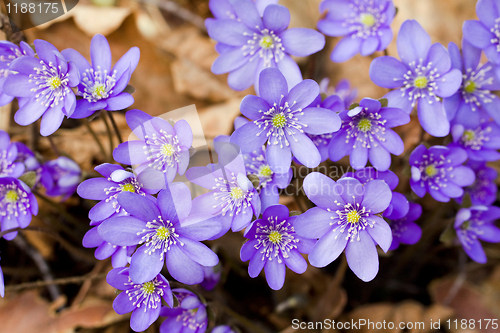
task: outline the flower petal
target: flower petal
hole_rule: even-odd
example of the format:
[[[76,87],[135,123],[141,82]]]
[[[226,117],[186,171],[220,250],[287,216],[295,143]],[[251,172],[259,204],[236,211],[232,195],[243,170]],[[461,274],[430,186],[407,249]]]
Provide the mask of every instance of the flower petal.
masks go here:
[[[338,258],[345,248],[348,241],[348,237],[339,231],[342,229],[340,227],[336,227],[336,228],[322,236],[313,248],[310,253],[308,258],[311,265],[317,267],[325,267]]]
[[[379,261],[377,251],[374,242],[366,230],[361,230],[359,233],[357,238],[347,244],[345,252],[348,264],[351,269],[359,278],[365,282],[371,281],[377,275],[379,267]]]
[[[286,271],[286,267],[284,263],[278,261],[278,258],[274,257],[272,259],[266,260],[266,263],[264,267],[267,282],[271,289],[278,290],[282,288],[284,284],[285,277]]]
[[[420,59],[425,60],[431,46],[431,39],[429,35],[416,20],[406,20],[401,26],[398,34],[397,43],[398,55],[403,62],[407,64],[414,62],[419,63]]]
[[[283,31],[279,36],[281,37],[283,46],[288,54],[295,56],[308,56],[317,52],[323,49],[325,45],[325,39],[324,35],[315,30],[304,28],[293,28]]]

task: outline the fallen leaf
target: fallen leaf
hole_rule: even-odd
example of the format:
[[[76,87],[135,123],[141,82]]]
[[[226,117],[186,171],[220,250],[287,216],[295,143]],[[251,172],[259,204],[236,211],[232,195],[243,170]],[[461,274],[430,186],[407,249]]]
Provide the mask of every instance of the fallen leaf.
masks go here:
[[[36,291],[28,291],[21,294],[12,295],[7,294],[5,298],[0,300],[0,333],[24,333],[28,332],[47,333],[73,333],[78,328],[100,328],[123,319],[123,317],[115,313],[110,302],[105,302],[101,300],[89,300],[78,309],[74,310],[68,309],[63,310],[59,313],[55,313],[50,303],[40,297]]]
[[[365,325],[354,331],[370,333],[373,332],[386,332],[397,333],[401,332],[424,333],[433,331],[437,328],[431,325],[431,321],[435,325],[440,324],[443,328],[443,323],[453,315],[453,310],[441,305],[433,305],[426,307],[420,303],[413,300],[408,300],[397,304],[389,303],[376,303],[358,307],[354,310],[346,315],[339,318],[339,321],[348,321],[361,322],[365,321]],[[403,322],[407,328],[399,327]],[[385,328],[379,329],[383,326],[385,321]],[[378,322],[381,326],[377,329]],[[389,323],[393,323],[393,329]],[[369,326],[368,322],[373,323]]]
[[[130,7],[98,6],[80,4],[72,10],[48,22],[37,26],[40,29],[46,29],[55,23],[64,21],[72,17],[79,29],[91,37],[92,37],[96,34],[108,35],[119,28],[127,16],[129,16],[132,12]]]

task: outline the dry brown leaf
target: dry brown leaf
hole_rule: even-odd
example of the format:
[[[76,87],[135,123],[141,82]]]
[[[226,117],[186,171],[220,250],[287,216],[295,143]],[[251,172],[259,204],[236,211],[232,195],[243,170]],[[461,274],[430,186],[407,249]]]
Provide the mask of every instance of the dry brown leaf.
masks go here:
[[[208,100],[214,102],[222,102],[232,97],[236,93],[229,88],[226,83],[219,80],[212,73],[197,66],[197,64],[185,59],[181,59],[172,63],[171,67],[172,77],[175,89],[177,93],[189,95],[197,99]]]
[[[43,233],[24,232],[24,235],[29,243],[41,254],[43,258],[48,259],[52,259],[54,255],[54,249],[55,251],[54,244],[55,242],[53,238]],[[34,215],[30,224],[32,226],[39,226],[44,227],[47,225],[38,217]],[[45,208],[45,206],[40,206],[41,209]]]
[[[233,128],[233,120],[240,115],[239,107],[241,100],[238,98],[234,98],[224,103],[211,106],[200,110],[199,114],[201,123],[203,126],[204,133],[207,138],[213,138],[219,135],[230,135]]]
[[[499,265],[488,281],[483,282],[480,286],[476,286],[467,281],[461,283],[457,283],[457,278],[453,277],[448,277],[433,281],[430,285],[429,289],[433,301],[440,303],[447,302],[451,308],[455,309],[456,317],[460,319],[474,320],[497,319],[500,323],[500,285],[497,280],[500,276],[500,267]],[[490,326],[488,329],[482,329],[481,332],[498,332]]]
[[[162,40],[158,41],[158,44],[160,48],[174,55],[180,59],[185,59],[195,63],[200,67],[210,72],[210,69],[212,64],[218,55],[214,47],[215,44],[208,37],[201,35],[198,29],[191,27],[180,28],[173,31]]]
[[[88,6],[80,4],[72,10],[75,23],[79,28],[89,36],[93,36],[96,34],[100,34],[107,35],[119,28],[127,16],[131,15],[131,9],[127,7],[106,7]]]
[[[116,314],[112,308],[110,302],[105,302],[98,300],[92,300],[85,303],[77,310],[63,310],[59,313],[55,313],[51,308],[51,304],[39,297],[36,291],[29,291],[18,295],[4,298],[0,300],[0,333],[24,333],[28,332],[47,333],[73,333],[77,327],[86,328],[94,328],[103,327],[115,322],[119,321],[123,318]]]
[[[443,322],[453,315],[453,310],[440,305],[436,305],[426,308],[420,303],[412,300],[408,300],[398,304],[386,303],[377,303],[359,307],[340,319],[340,321],[351,321],[358,322],[361,320],[369,321],[373,323],[381,323],[386,322],[386,329],[377,330],[375,324],[369,327],[367,324],[358,330],[353,331],[370,333],[373,332],[383,332],[400,333],[398,332],[425,333],[435,330],[431,325],[431,319],[433,323],[440,321],[443,327]],[[399,328],[399,323],[412,323],[415,327],[404,329]],[[389,323],[394,323],[394,329],[389,328]],[[414,323],[420,323],[417,325]]]

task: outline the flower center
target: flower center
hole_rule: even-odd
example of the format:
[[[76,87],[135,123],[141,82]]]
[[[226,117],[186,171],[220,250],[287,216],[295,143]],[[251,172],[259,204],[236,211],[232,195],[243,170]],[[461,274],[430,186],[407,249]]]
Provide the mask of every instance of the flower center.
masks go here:
[[[168,157],[172,156],[174,152],[174,148],[173,145],[169,144],[164,144],[161,149],[161,153],[166,156]]]
[[[130,184],[132,183],[128,183],[126,184],[120,185],[122,193],[123,192],[130,192],[135,193],[135,189],[134,185]]]
[[[476,89],[476,83],[471,80],[470,80],[465,83],[464,90],[468,93],[473,93]]]
[[[469,130],[464,131],[463,138],[464,141],[471,141],[475,139],[476,135],[475,136],[475,131],[469,129]]]
[[[47,84],[49,85],[52,90],[54,90],[60,87],[62,83],[60,78],[57,76],[53,77],[51,77],[47,79]]]
[[[156,230],[156,234],[157,238],[161,240],[165,240],[168,239],[171,233],[169,229],[163,226],[161,226]]]
[[[271,177],[273,173],[269,165],[265,165],[261,167],[259,171],[259,175],[263,177]]]
[[[257,228],[255,237],[258,243],[254,247],[258,250],[259,248],[262,255],[262,260],[277,260],[280,264],[283,258],[289,258],[289,252],[297,247],[299,240],[295,238],[295,231],[293,227],[286,219],[278,223],[278,216],[271,216],[267,218],[267,223],[262,220],[257,220]]]
[[[360,19],[361,23],[367,27],[372,27],[376,22],[375,18],[372,14],[368,13],[363,13],[360,15]]]
[[[240,199],[243,197],[243,193],[244,194],[242,189],[238,187],[233,187],[231,190],[230,194],[233,199]]]
[[[428,84],[428,81],[426,77],[424,76],[418,76],[414,81],[414,83],[415,87],[420,88],[426,88]]]
[[[350,224],[355,224],[359,222],[360,217],[361,217],[358,212],[353,210],[348,213],[347,214],[346,219],[347,217],[347,222],[352,223]]]
[[[179,235],[175,233],[175,227],[173,223],[168,220],[164,221],[162,217],[158,215],[158,218],[151,221],[147,222],[145,228],[140,232],[136,234],[141,237],[139,244],[146,244],[144,248],[144,253],[150,255],[156,251],[160,252],[160,257],[162,261],[165,253],[171,249],[171,245],[184,246],[184,243],[178,239]]]
[[[438,172],[436,168],[433,164],[426,166],[425,171],[426,175],[430,177],[434,177]]]
[[[19,196],[17,192],[18,191],[12,190],[8,190],[5,196],[6,201],[10,203],[14,203],[18,201],[19,200]]]
[[[94,87],[93,88],[93,96],[97,97],[99,99],[103,98],[106,93],[106,88],[104,84],[100,83],[95,83]]]
[[[357,127],[361,132],[365,133],[371,130],[372,126],[372,124],[370,120],[366,118],[361,118],[363,119],[359,120]]]
[[[154,283],[151,281],[147,282],[142,285],[142,290],[145,294],[149,294],[150,295],[154,293],[156,288]]]
[[[268,35],[262,37],[259,43],[260,46],[265,49],[269,49],[273,47],[274,43],[272,42],[274,42],[272,37]]]
[[[275,115],[274,115],[272,119],[272,123],[274,127],[279,128],[281,128],[285,126],[286,122],[286,118],[284,114],[283,113],[279,113]]]
[[[269,235],[268,237],[270,241],[274,244],[277,244],[281,242],[282,240],[282,235],[277,231],[272,231]]]

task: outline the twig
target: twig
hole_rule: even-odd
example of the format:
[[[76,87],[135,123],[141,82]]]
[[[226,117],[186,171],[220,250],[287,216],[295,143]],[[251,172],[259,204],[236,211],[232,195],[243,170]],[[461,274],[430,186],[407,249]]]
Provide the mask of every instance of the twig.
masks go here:
[[[38,281],[6,286],[5,289],[7,291],[15,291],[27,289],[31,289],[43,287],[50,285],[59,285],[74,284],[78,284],[84,282],[88,280],[97,280],[102,279],[106,277],[107,273],[103,273],[93,276],[89,274],[83,276],[79,276],[63,278],[56,279],[44,281]]]
[[[85,125],[99,147],[103,156],[103,157],[105,160],[107,155],[104,148],[97,135],[91,127],[89,123],[86,119],[82,119],[83,124]]]
[[[116,123],[112,114],[112,112],[109,112],[105,111],[104,113],[108,115],[115,132],[117,137],[119,141],[119,143],[123,143],[123,138],[122,140],[121,134]]]
[[[92,256],[88,255],[86,252],[82,251],[80,247],[76,247],[74,246],[60,235],[47,228],[40,227],[36,226],[29,226],[25,228],[18,227],[10,229],[0,232],[0,237],[4,236],[4,235],[12,232],[21,231],[34,231],[41,232],[45,233],[53,238],[57,241],[67,250],[77,257],[86,261],[87,262],[95,262],[96,259]]]
[[[43,278],[43,280],[47,283],[47,281],[53,281],[53,276],[49,266],[40,253],[33,248],[20,236],[18,236],[13,240],[16,245],[30,256],[38,267]],[[59,289],[56,285],[50,284],[46,286],[53,301],[60,297],[61,293]]]
[[[147,4],[154,5],[182,19],[187,22],[191,23],[202,31],[207,32],[204,24],[204,19],[196,14],[183,7],[179,6],[178,4],[173,1],[169,0],[163,0],[159,1],[153,0],[135,0],[135,1]]]
[[[65,207],[55,202],[48,198],[47,197],[36,190],[31,191],[43,201],[51,206],[55,209],[56,209],[58,213],[62,216],[69,222],[70,222],[76,226],[80,225],[80,222],[71,215],[65,208]]]
[[[99,275],[99,273],[104,267],[108,262],[108,260],[100,260],[94,267],[91,272],[86,275],[90,278],[86,280],[85,280],[83,284],[75,298],[71,306],[71,308],[76,309],[83,301],[91,286],[94,277]]]
[[[2,30],[6,35],[6,39],[14,43],[15,44],[19,45],[21,41],[26,41],[26,39],[24,35],[19,29],[12,21],[9,17],[2,13],[0,13],[0,30]]]
[[[449,306],[456,296],[462,286],[466,280],[466,264],[467,258],[464,251],[460,247],[459,262],[459,271],[460,271],[458,275],[443,301],[442,304],[446,306]]]
[[[218,308],[227,314],[235,319],[240,325],[245,327],[247,331],[256,333],[260,333],[267,332],[262,326],[258,325],[257,325],[251,320],[241,315],[232,309],[226,306],[219,303],[209,303],[209,305],[213,306],[216,308]]]

